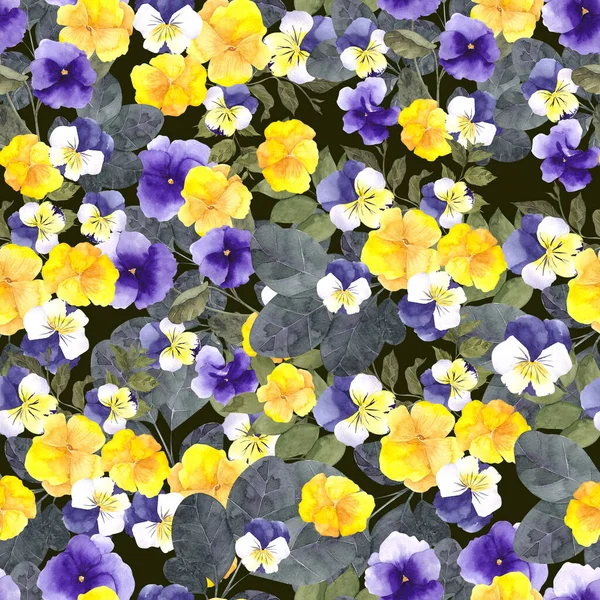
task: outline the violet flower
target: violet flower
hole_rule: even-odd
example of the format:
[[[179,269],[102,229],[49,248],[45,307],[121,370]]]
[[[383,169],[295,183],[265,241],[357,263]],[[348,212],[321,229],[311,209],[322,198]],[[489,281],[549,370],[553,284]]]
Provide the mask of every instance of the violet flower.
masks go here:
[[[0,0],[0,53],[19,44],[22,40],[25,34],[27,27],[27,14],[20,7],[20,0]]]
[[[152,584],[148,584],[141,589],[137,600],[194,600],[194,595],[187,590],[187,588],[177,584],[169,585],[165,587],[161,585]]]
[[[542,10],[544,25],[552,32],[561,34],[558,40],[560,44],[569,48],[580,54],[589,54],[597,52],[600,47],[600,4],[595,0],[548,0]]]
[[[378,7],[386,11],[397,19],[401,19],[415,20],[423,16],[427,16],[435,12],[441,4],[441,0],[378,0]]]

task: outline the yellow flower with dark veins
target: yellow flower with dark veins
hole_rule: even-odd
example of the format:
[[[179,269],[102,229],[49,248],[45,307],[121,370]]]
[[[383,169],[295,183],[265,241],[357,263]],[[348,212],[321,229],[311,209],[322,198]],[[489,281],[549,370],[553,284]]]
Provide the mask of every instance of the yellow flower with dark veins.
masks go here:
[[[72,485],[82,479],[94,479],[102,476],[104,472],[99,455],[95,454],[104,444],[105,438],[99,425],[82,415],[71,416],[67,423],[64,413],[47,416],[44,422],[44,432],[41,436],[35,437],[25,459],[25,468],[34,479],[41,481],[44,488],[50,495],[58,497],[70,494]]]
[[[192,56],[183,56],[176,54],[163,54],[151,59],[149,64],[135,66],[130,74],[133,86],[136,91],[135,99],[137,103],[149,105],[159,109],[167,116],[178,116],[184,113],[189,106],[199,106],[206,97],[206,70],[200,61]]]
[[[502,32],[507,42],[512,43],[521,38],[531,38],[536,26],[536,22],[540,19],[543,0],[472,0],[477,5],[472,8],[470,16],[483,22],[497,35]]]
[[[503,575],[495,577],[490,585],[480,584],[475,586],[471,593],[471,600],[542,600],[542,597],[538,591],[533,588],[531,583],[525,574],[518,572],[511,572]]]
[[[312,375],[307,370],[299,369],[288,363],[281,363],[267,377],[267,384],[260,387],[257,391],[258,401],[265,404],[264,411],[273,421],[285,423],[290,421],[294,413],[300,416],[307,416],[316,404],[316,399]]]
[[[292,193],[301,194],[309,189],[311,181],[310,175],[315,172],[319,158],[318,148],[313,139],[317,133],[311,128],[295,118],[285,122],[279,121],[269,124],[264,133],[266,140],[257,149],[258,164],[266,180],[274,191],[278,192],[285,191]]]
[[[577,276],[568,282],[569,288],[566,305],[568,314],[575,320],[584,324],[591,325],[593,329],[600,332],[600,259],[592,248],[588,248],[574,257],[574,266],[577,272]]]
[[[301,518],[308,523],[314,523],[317,532],[324,536],[332,537],[347,536],[363,531],[367,528],[367,522],[375,507],[374,497],[360,490],[359,486],[346,477],[338,476],[326,476],[323,472],[316,475],[303,486],[301,499],[298,509]]]
[[[6,182],[14,191],[19,191],[25,196],[39,200],[44,198],[48,194],[60,188],[64,180],[59,170],[52,166],[49,155],[50,148],[44,143],[39,141],[38,136],[31,134],[13,136],[9,144],[0,151],[0,165],[6,168],[4,176]]]
[[[64,26],[59,35],[59,41],[71,43],[87,53],[89,59],[95,51],[101,62],[110,62],[127,53],[129,46],[129,40],[133,30],[134,11],[127,3],[117,0],[78,0],[75,5],[65,5],[60,7],[57,14],[57,23]]]
[[[160,444],[149,434],[136,435],[131,429],[123,429],[115,434],[102,450],[102,467],[119,487],[130,492],[138,491],[146,497],[153,497],[158,495],[169,472],[169,467],[167,457]]]
[[[573,499],[569,502],[566,513],[565,519],[565,523],[572,531],[573,535],[578,543],[583,546],[588,547],[597,542],[600,537],[600,483],[591,481],[583,483],[575,492]]]
[[[208,75],[211,81],[218,85],[227,86],[244,83],[251,79],[254,67],[260,71],[268,65],[272,53],[262,39],[267,31],[263,23],[261,12],[256,4],[250,0],[207,0],[199,14],[204,22],[200,35],[194,39],[188,48],[188,53],[199,59],[202,63],[209,62]]]
[[[181,462],[174,465],[168,477],[168,481],[171,491],[186,496],[196,493],[202,493],[213,497],[225,506],[232,487],[239,476],[245,469],[247,465],[244,460],[229,460],[224,450],[219,450],[205,444],[194,444],[185,451]]]
[[[462,449],[486,463],[515,462],[514,449],[518,437],[523,433],[531,429],[522,415],[511,406],[502,400],[493,400],[486,404],[479,401],[472,401],[463,408],[462,413],[455,426],[455,434]]]
[[[447,115],[443,109],[439,108],[436,100],[420,99],[414,101],[411,105],[403,109],[399,114],[398,121],[403,128],[401,135],[401,140],[409,150],[413,151],[416,155],[429,161],[433,161],[440,157],[451,153],[451,148],[447,141],[452,138],[446,128]]]
[[[22,481],[18,477],[8,475],[0,478],[0,541],[5,541],[15,537],[21,533],[25,528],[29,519],[35,518],[36,514],[36,504],[35,497],[32,491],[23,485]]]
[[[487,229],[481,228],[474,230],[466,223],[462,223],[453,226],[447,235],[442,238],[438,245],[438,258],[439,262],[457,283],[467,286],[474,286],[485,293],[494,289],[498,283],[501,275],[506,271],[507,265],[503,252],[496,239]]]
[[[424,401],[413,404],[410,414],[406,406],[400,406],[389,413],[387,421],[390,433],[381,440],[380,468],[384,475],[396,481],[402,481],[407,488],[417,492],[424,492],[436,485],[436,474],[444,465],[455,462],[464,455],[456,439],[448,436],[452,430],[455,420],[453,416],[445,406]]]
[[[436,271],[438,267],[436,250],[431,248],[440,238],[441,232],[435,219],[419,210],[414,209],[407,211],[403,216],[400,208],[392,208],[381,212],[381,227],[370,232],[361,255],[361,261],[365,263],[373,274],[378,275],[379,282],[387,289],[393,291],[406,288],[408,279],[417,274]]]
[[[23,317],[33,307],[42,305],[51,298],[42,280],[35,279],[42,268],[42,259],[30,248],[13,244],[6,244],[0,250],[0,335],[11,335],[23,328]]]
[[[212,167],[198,166],[191,169],[187,174],[182,193],[185,203],[179,210],[178,215],[179,220],[187,227],[194,225],[197,233],[202,236],[211,229],[220,227],[225,225],[232,226],[232,219],[243,219],[249,212],[252,195],[239,176],[235,175],[228,179],[229,167],[222,165]]]
[[[115,284],[119,277],[119,273],[108,256],[104,255],[100,249],[87,242],[82,242],[71,248],[67,243],[62,243],[56,246],[51,250],[48,260],[42,270],[42,274],[46,288],[51,293],[56,293],[58,297],[74,306],[86,306],[92,304],[102,306],[108,306],[114,297],[116,289]]]

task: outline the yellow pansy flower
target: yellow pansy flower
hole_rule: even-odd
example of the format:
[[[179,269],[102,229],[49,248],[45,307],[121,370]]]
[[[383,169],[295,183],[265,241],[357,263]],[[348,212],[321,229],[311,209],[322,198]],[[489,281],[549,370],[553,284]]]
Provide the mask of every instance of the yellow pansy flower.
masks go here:
[[[315,172],[319,158],[317,145],[313,140],[316,134],[315,130],[296,119],[283,122],[279,121],[269,124],[264,133],[266,140],[257,149],[258,164],[266,180],[275,192],[287,191],[292,193],[301,194],[309,189],[311,180],[310,175]]]
[[[588,547],[597,542],[600,537],[600,483],[591,481],[583,483],[575,492],[573,499],[569,502],[566,513],[565,519],[565,523],[572,531],[573,535],[578,543],[583,546]]]
[[[79,594],[77,600],[119,600],[118,596],[112,589],[105,586],[101,586],[92,589],[84,594]]]
[[[406,288],[408,279],[419,273],[436,271],[438,267],[437,263],[436,250],[431,248],[440,239],[441,231],[435,219],[419,210],[414,209],[407,211],[403,216],[400,208],[392,208],[381,212],[381,227],[371,232],[362,250],[361,261],[367,265],[372,274],[378,275],[379,282],[387,289],[393,291]]]
[[[507,42],[512,43],[521,38],[531,38],[534,32],[536,23],[540,18],[543,0],[472,0],[477,5],[472,8],[470,16],[483,22],[497,35],[502,32]]]
[[[32,491],[25,487],[20,479],[14,476],[6,476],[0,478],[0,541],[8,540],[17,536],[25,529],[29,519],[35,518],[36,514],[36,504],[35,497]]]
[[[600,331],[600,259],[592,248],[588,248],[574,257],[574,266],[578,275],[568,283],[569,289],[566,305],[568,314],[574,319],[581,323],[591,325],[594,330]]]
[[[474,286],[485,293],[494,289],[499,281],[501,274],[505,272],[507,267],[503,252],[496,239],[487,229],[481,228],[474,230],[466,223],[460,223],[452,227],[448,233],[438,243],[438,261],[458,284],[469,286]]]
[[[44,143],[39,141],[38,136],[31,134],[14,136],[9,144],[0,151],[0,165],[6,168],[4,176],[6,182],[14,191],[19,191],[24,195],[38,200],[42,199],[48,194],[60,188],[64,180],[59,170],[52,166],[49,156],[49,147]]]
[[[266,67],[271,57],[271,52],[262,40],[267,30],[263,23],[261,12],[256,4],[250,0],[208,0],[200,12],[203,23],[201,34],[193,40],[188,49],[188,53],[196,57],[203,63],[209,61],[208,76],[212,82],[224,86],[230,86],[247,82],[251,79],[254,67],[260,70]]]
[[[129,40],[133,30],[134,11],[127,3],[116,0],[78,0],[75,5],[65,5],[60,7],[57,14],[57,23],[64,26],[59,35],[59,41],[71,43],[87,53],[89,58],[95,52],[101,62],[110,62],[127,53],[129,46]]]
[[[119,273],[108,256],[102,254],[100,249],[87,242],[82,242],[71,248],[67,243],[62,243],[54,247],[49,254],[49,258],[42,270],[42,275],[48,292],[53,293],[73,306],[86,306],[90,303],[101,306],[107,306],[113,300],[116,288],[115,286]]]
[[[41,305],[49,300],[51,296],[46,289],[43,281],[35,279],[42,268],[42,259],[30,248],[13,244],[6,244],[0,250],[0,334],[11,335],[23,328],[23,317],[31,308]]]
[[[185,226],[194,225],[197,233],[202,236],[208,231],[225,225],[232,226],[232,218],[243,219],[249,212],[252,195],[238,175],[227,178],[229,167],[222,165],[212,167],[198,166],[191,169],[187,174],[182,193],[185,203],[179,210],[178,217]]]
[[[440,157],[451,153],[451,148],[447,140],[452,139],[446,128],[447,115],[443,109],[439,108],[436,100],[420,99],[412,102],[412,104],[401,111],[398,118],[398,122],[403,128],[401,135],[401,140],[409,150],[413,151],[416,155],[429,161],[433,161]]]
[[[104,444],[105,438],[99,425],[82,415],[74,415],[67,421],[64,413],[47,416],[44,423],[44,432],[41,436],[35,437],[25,459],[25,468],[34,479],[41,481],[44,488],[50,495],[57,497],[70,494],[72,485],[82,479],[92,479],[103,476],[104,471],[101,465],[101,457],[95,454]]]
[[[314,523],[317,532],[324,536],[332,537],[347,536],[363,531],[367,528],[367,522],[375,507],[374,497],[360,490],[359,486],[346,477],[338,476],[326,476],[323,472],[316,475],[304,485],[301,492],[302,496],[298,508],[300,516],[305,522]]]
[[[102,450],[102,467],[119,487],[130,492],[138,491],[146,497],[153,497],[158,495],[169,472],[169,467],[167,457],[160,444],[149,434],[142,434],[138,436],[130,429],[123,429],[115,434]]]
[[[448,436],[454,425],[455,419],[445,406],[423,401],[413,405],[410,414],[406,406],[400,406],[389,413],[387,421],[390,433],[381,440],[380,469],[388,477],[396,481],[402,481],[407,488],[417,492],[424,492],[436,485],[435,475],[444,465],[455,462],[464,455],[456,439]]]
[[[232,487],[234,483],[247,466],[246,462],[242,460],[229,460],[224,450],[219,450],[205,444],[194,444],[185,451],[181,462],[173,466],[168,477],[168,482],[171,490],[185,496],[196,493],[202,493],[213,497],[225,506]]]
[[[258,316],[258,312],[253,312],[255,313],[250,314],[242,326],[241,330],[242,338],[242,347],[244,351],[248,356],[253,357],[257,356],[257,354],[252,347],[250,343],[250,335],[252,327]]]
[[[199,60],[190,55],[185,57],[175,54],[163,54],[150,60],[149,64],[135,66],[130,74],[133,86],[136,91],[135,99],[137,103],[150,105],[159,109],[167,116],[178,116],[184,113],[189,106],[199,106],[206,97],[206,70]]]
[[[511,406],[502,400],[493,400],[486,404],[479,401],[472,401],[463,408],[462,413],[455,426],[455,434],[462,449],[486,463],[515,462],[514,449],[517,439],[522,433],[531,429],[522,415]]]
[[[300,369],[289,363],[281,363],[267,377],[267,384],[257,390],[258,401],[265,404],[264,413],[276,422],[290,422],[294,413],[300,416],[305,416],[315,407],[316,399],[312,375],[307,371]]]
[[[490,585],[480,584],[475,586],[471,593],[471,600],[540,600],[543,598],[538,591],[533,588],[531,583],[525,574],[518,572],[511,572],[503,575],[495,577]]]

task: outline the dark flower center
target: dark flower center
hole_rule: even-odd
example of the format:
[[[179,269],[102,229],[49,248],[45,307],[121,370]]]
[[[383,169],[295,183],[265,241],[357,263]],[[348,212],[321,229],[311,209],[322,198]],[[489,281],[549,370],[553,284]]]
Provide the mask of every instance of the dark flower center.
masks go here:
[[[8,283],[8,284],[12,283],[12,280],[8,277],[4,277],[4,282]]]

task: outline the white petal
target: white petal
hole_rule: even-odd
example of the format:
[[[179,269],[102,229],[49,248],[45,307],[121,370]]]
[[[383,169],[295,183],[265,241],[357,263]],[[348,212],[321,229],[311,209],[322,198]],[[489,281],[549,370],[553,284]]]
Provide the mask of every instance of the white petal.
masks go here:
[[[461,411],[471,400],[471,392],[462,390],[458,392],[457,391],[456,395],[450,397],[448,401],[448,408],[453,411]]]
[[[296,11],[287,12],[286,14],[282,19],[280,25],[280,31],[291,36],[297,36],[298,33],[306,34],[313,28],[313,19],[311,15],[304,11]]]
[[[384,176],[379,172],[372,168],[364,168],[356,177],[354,184],[355,191],[360,195],[369,190],[376,190],[385,189],[386,185]]]
[[[101,215],[96,205],[89,203],[84,203],[80,205],[77,213],[77,217],[80,223],[84,223],[92,218],[96,218]]]
[[[114,384],[104,384],[98,388],[98,398],[100,402],[105,406],[109,406],[115,394],[118,392],[119,388]]]
[[[440,468],[436,475],[436,481],[441,496],[445,498],[461,495],[466,489],[461,480],[458,465],[450,463],[445,465]]]
[[[46,379],[35,374],[31,373],[23,378],[19,384],[18,389],[20,398],[25,398],[36,395],[45,395],[50,392],[50,388]]]
[[[354,202],[347,204],[341,204],[333,207],[330,212],[330,218],[333,224],[342,231],[352,231],[361,225],[357,210],[349,210],[350,207],[354,205]]]
[[[572,78],[572,69],[564,68],[559,71],[557,78],[557,82],[563,84],[565,91],[575,94],[578,90],[579,86],[573,83]]]
[[[250,419],[247,414],[239,413],[230,413],[224,420],[223,425],[224,433],[231,442],[246,435],[250,428]]]
[[[224,104],[224,92],[222,88],[218,86],[209,87],[203,104],[207,110],[211,110],[217,108],[221,108]]]
[[[149,4],[142,4],[136,13],[133,23],[133,27],[141,33],[146,38],[153,31],[157,24],[164,23],[159,11]]]
[[[36,226],[36,219],[39,208],[39,204],[34,202],[29,202],[22,206],[19,210],[19,217],[23,224],[31,227]]]
[[[69,360],[73,360],[86,352],[89,348],[89,342],[83,329],[81,329],[65,335],[59,335],[59,345],[65,357]]]
[[[572,367],[572,361],[564,344],[558,342],[553,344],[549,348],[544,349],[536,361],[542,363],[548,370],[554,381],[556,380],[570,371]]]
[[[491,145],[493,141],[496,134],[497,130],[496,126],[490,123],[480,122],[476,124],[476,132],[475,137],[474,144],[480,144],[486,146]]]
[[[460,310],[460,306],[459,304],[451,306],[444,306],[436,305],[433,315],[434,319],[434,326],[441,331],[451,329],[459,325],[461,321]]]
[[[317,293],[320,298],[324,300],[330,298],[335,292],[343,289],[341,282],[331,272],[318,281],[316,288]]]
[[[124,529],[124,512],[106,512],[100,511],[98,518],[98,529],[100,534],[107,537],[122,532]]]
[[[158,500],[157,509],[159,517],[163,520],[169,516],[173,516],[184,498],[184,496],[178,493],[168,493],[159,495]]]
[[[472,120],[475,114],[475,101],[473,98],[462,96],[457,96],[452,99],[448,105],[448,114],[453,116],[462,117],[466,117],[470,120]]]
[[[51,132],[49,139],[50,145],[52,149],[59,149],[70,148],[75,150],[78,148],[79,142],[78,131],[76,127],[70,126],[58,126]],[[65,164],[63,162],[58,164]],[[51,153],[51,159],[52,157],[52,151]]]
[[[28,336],[32,340],[36,340],[48,338],[56,332],[50,325],[49,327],[48,318],[44,309],[41,305],[30,309],[23,318],[23,324]]]
[[[546,216],[540,223],[537,230],[537,236],[540,241],[544,239],[548,240],[568,234],[570,231],[569,225],[561,218]]]
[[[427,304],[433,301],[430,293],[431,283],[430,274],[424,273],[419,273],[410,277],[407,283],[408,301],[414,303]]]
[[[351,383],[349,391],[351,397],[363,398],[371,394],[379,392],[383,390],[382,383],[375,376],[363,374],[359,374],[354,377]]]
[[[96,175],[101,172],[104,161],[104,155],[101,151],[91,150],[87,150],[80,153],[80,155],[82,162],[82,168],[79,175]],[[67,177],[67,171],[70,167],[66,167],[65,174]]]
[[[259,541],[252,533],[248,532],[237,540],[235,544],[235,549],[237,556],[243,559],[249,556],[256,550],[261,548],[261,545]]]
[[[512,371],[519,362],[525,361],[529,361],[529,353],[526,347],[519,342],[514,336],[510,336],[509,338],[495,347],[492,353],[492,363],[496,372],[500,374],[504,374]]]
[[[173,353],[169,351],[169,347],[161,352],[159,359],[160,368],[165,371],[172,372],[178,371],[182,366],[183,363],[178,359],[177,359]]]
[[[272,573],[277,572],[279,563],[290,555],[290,550],[287,542],[282,536],[269,543],[267,549],[272,555],[274,559],[274,562],[263,566],[266,573]]]
[[[171,51],[176,54],[183,52],[189,45],[191,41],[198,37],[202,29],[203,24],[200,16],[190,5],[186,5],[173,14],[170,20],[170,24],[178,26],[182,34],[177,36],[172,40],[168,41],[167,45]]]
[[[600,568],[593,568],[589,565],[583,565],[571,563],[564,563],[561,567],[555,577],[552,585],[555,597],[563,598],[576,598],[587,595],[584,591],[583,595],[581,590],[585,590],[589,584],[600,579]]]
[[[144,549],[152,547],[159,547],[157,532],[157,523],[149,521],[138,523],[132,527],[132,532],[135,540],[138,547]]]
[[[449,178],[442,178],[437,180],[434,184],[434,194],[438,199],[442,199],[446,197],[455,184],[453,180]]]
[[[71,494],[72,506],[77,509],[90,510],[97,506],[94,500],[95,485],[92,479],[81,479],[73,484]]]
[[[161,319],[159,326],[160,330],[166,335],[173,332],[180,333],[184,332],[185,328],[184,324],[174,324],[170,322],[168,318]]]
[[[235,121],[235,126],[236,130],[242,130],[246,128],[250,123],[252,119],[252,114],[245,106],[239,105],[233,109],[234,113]]]
[[[112,414],[104,423],[102,428],[107,434],[113,435],[118,432],[126,428],[127,424],[127,420],[123,417],[116,417]]]
[[[261,294],[261,298],[263,305],[267,306],[266,305],[278,294],[268,286],[266,286],[262,289]]]
[[[476,512],[481,517],[487,517],[500,508],[502,504],[501,496],[499,495],[497,486],[494,485],[487,489],[482,491],[477,491],[472,493],[472,502]]]
[[[549,287],[558,278],[554,271],[549,268],[544,264],[540,263],[538,264],[536,260],[535,262],[530,263],[523,268],[521,275],[525,283],[535,289],[543,290]]]
[[[7,437],[14,437],[20,435],[24,430],[24,426],[20,418],[16,419],[10,415],[11,411],[9,410],[2,410],[0,413],[0,434],[1,434]]]
[[[345,68],[355,73],[358,61],[357,47],[349,47],[342,51],[340,56],[340,60]]]
[[[38,254],[48,254],[58,243],[58,235],[53,233],[51,234],[45,234],[45,237],[41,238],[38,238],[35,245],[35,249]]]
[[[387,52],[389,48],[387,46],[384,42],[385,30],[377,29],[372,32],[369,45],[377,48],[377,50],[383,54]]]
[[[368,430],[362,424],[359,419],[351,418],[338,422],[334,428],[334,433],[337,439],[342,443],[348,446],[355,447],[363,443],[368,438],[369,434]]]
[[[438,361],[431,367],[432,375],[437,382],[445,384],[447,383],[448,372],[452,366],[452,361],[445,359]]]
[[[547,103],[549,98],[547,90],[539,90],[532,94],[528,101],[529,106],[534,114],[541,116],[547,116]]]
[[[355,281],[349,286],[348,290],[353,293],[357,300],[358,304],[360,304],[370,297],[372,293],[370,286],[366,278],[361,277]]]
[[[314,81],[314,77],[308,73],[306,65],[306,61],[302,61],[289,71],[287,75],[289,80],[297,84],[301,85],[309,82]]]

